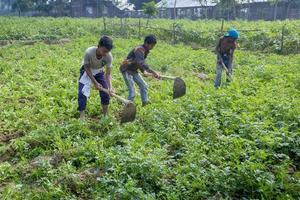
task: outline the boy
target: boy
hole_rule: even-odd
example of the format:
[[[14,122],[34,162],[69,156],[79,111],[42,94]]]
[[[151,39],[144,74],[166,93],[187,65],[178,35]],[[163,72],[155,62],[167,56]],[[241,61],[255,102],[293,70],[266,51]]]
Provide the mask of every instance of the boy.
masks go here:
[[[216,48],[217,56],[217,62],[216,73],[215,86],[216,88],[220,87],[221,83],[222,69],[223,71],[223,63],[227,69],[226,72],[227,76],[227,80],[228,82],[231,80],[232,72],[233,55],[237,45],[235,41],[239,38],[239,34],[238,31],[234,29],[230,29],[225,35],[225,36],[220,39]]]
[[[143,45],[138,46],[131,51],[121,66],[120,69],[129,92],[128,99],[129,100],[133,101],[135,97],[135,93],[134,82],[139,86],[141,95],[142,102],[142,106],[149,104],[148,94],[147,89],[147,85],[140,75],[139,76],[138,70],[139,70],[146,76],[152,76],[158,79],[160,78],[160,75],[149,67],[145,62],[145,60],[150,52],[155,46],[157,42],[156,37],[153,35],[149,35],[145,37]]]
[[[108,89],[110,95],[113,93],[112,86],[112,82],[111,71],[113,58],[110,52],[113,47],[113,42],[111,38],[107,36],[101,37],[97,47],[96,46],[88,48],[85,53],[80,71],[79,85],[78,92],[78,110],[80,113],[80,118],[83,119],[85,118],[85,111],[88,97],[90,96],[90,92],[91,84],[93,84],[98,91],[99,89],[99,93],[101,101],[103,114],[106,115],[108,114],[108,107],[110,99],[109,95],[100,90],[103,88]]]

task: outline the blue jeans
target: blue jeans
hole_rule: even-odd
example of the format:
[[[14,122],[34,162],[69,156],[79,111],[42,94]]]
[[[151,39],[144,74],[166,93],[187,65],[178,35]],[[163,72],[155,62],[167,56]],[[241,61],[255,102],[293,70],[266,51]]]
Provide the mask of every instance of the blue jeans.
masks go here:
[[[129,92],[128,99],[129,100],[133,101],[136,95],[135,94],[134,82],[139,86],[140,90],[141,97],[142,101],[143,102],[145,103],[149,101],[148,96],[148,87],[146,83],[141,76],[137,73],[130,74],[126,71],[122,73],[124,79],[127,86]]]
[[[215,86],[216,88],[220,87],[221,83],[222,76],[223,66],[221,62],[221,60],[218,55],[217,60],[216,73]],[[229,57],[227,56],[222,56],[223,61],[228,70],[227,78],[227,82],[229,82],[231,78],[232,74],[232,64],[229,60]]]

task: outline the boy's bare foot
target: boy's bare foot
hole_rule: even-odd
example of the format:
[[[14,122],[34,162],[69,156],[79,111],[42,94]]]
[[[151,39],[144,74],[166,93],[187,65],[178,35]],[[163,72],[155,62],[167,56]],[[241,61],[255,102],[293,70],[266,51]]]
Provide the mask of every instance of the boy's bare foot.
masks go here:
[[[80,120],[83,121],[85,120],[85,112],[84,111],[80,111]]]

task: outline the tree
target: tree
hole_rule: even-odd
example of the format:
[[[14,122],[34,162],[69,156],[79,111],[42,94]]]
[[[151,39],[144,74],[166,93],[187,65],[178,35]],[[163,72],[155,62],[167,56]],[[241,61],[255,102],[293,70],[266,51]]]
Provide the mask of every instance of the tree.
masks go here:
[[[12,9],[15,10],[17,10],[19,15],[20,18],[22,12],[28,11],[32,9],[34,5],[34,2],[31,0],[15,0],[12,5]]]
[[[156,4],[154,1],[150,1],[152,2],[144,3],[142,8],[144,11],[144,13],[148,15],[147,25],[148,27],[150,17],[156,15],[158,12],[158,7],[157,9]]]
[[[68,12],[69,11],[71,6],[71,2],[68,0],[52,0],[53,5],[53,9],[58,15],[59,16],[64,16],[68,14],[69,13],[66,13],[66,11]]]
[[[222,18],[226,15],[227,15],[227,19],[235,19],[237,17],[236,6],[241,3],[246,2],[246,0],[212,0],[212,2],[217,4],[218,9]],[[197,0],[203,3],[202,4],[207,2],[207,0]]]
[[[35,4],[34,10],[35,9],[40,12],[49,14],[49,13],[53,8],[53,4],[50,4],[49,0],[35,0],[34,4]]]
[[[277,11],[279,0],[268,0],[271,4],[272,5],[274,6],[273,13],[273,20],[275,21],[277,18]]]
[[[233,19],[237,18],[236,17],[236,9],[237,1],[235,0],[221,0],[220,2],[220,6],[221,6],[223,11],[225,10],[226,12],[225,13],[227,16],[228,21],[231,17],[230,18],[230,13],[234,14],[232,16]],[[224,14],[223,12],[222,15]]]
[[[154,0],[128,0],[128,2],[134,4],[137,10],[138,8],[138,10],[141,9],[144,3],[148,3]],[[155,3],[159,2],[159,0],[155,0]]]

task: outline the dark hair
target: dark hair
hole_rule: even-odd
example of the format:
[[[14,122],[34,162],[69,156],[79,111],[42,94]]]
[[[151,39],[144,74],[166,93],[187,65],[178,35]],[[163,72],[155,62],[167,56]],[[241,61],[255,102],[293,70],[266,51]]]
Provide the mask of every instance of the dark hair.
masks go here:
[[[113,42],[112,38],[107,36],[104,36],[100,38],[99,43],[98,42],[99,47],[104,47],[110,51],[111,49],[112,51],[113,46]]]
[[[156,36],[154,35],[149,35],[145,37],[144,42],[146,44],[156,44],[157,42]]]

